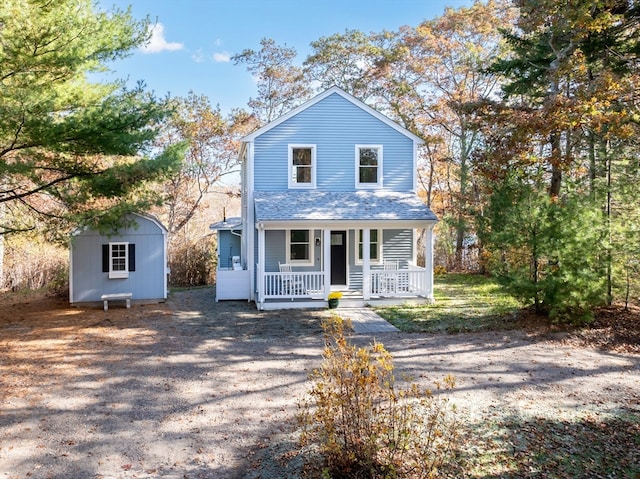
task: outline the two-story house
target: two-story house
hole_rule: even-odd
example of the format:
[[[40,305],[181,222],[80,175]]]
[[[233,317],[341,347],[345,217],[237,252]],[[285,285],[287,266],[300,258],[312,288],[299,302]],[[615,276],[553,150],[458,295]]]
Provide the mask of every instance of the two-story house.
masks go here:
[[[438,219],[416,194],[417,150],[421,139],[339,88],[333,87],[244,138],[240,150],[242,165],[242,217],[224,221],[210,227],[219,233],[218,250],[217,299],[246,299],[255,301],[259,309],[291,307],[326,307],[330,291],[343,291],[342,303],[355,306],[380,301],[417,299],[430,301],[433,297],[433,227]],[[427,230],[424,251],[426,267],[417,267],[417,231],[421,229]]]

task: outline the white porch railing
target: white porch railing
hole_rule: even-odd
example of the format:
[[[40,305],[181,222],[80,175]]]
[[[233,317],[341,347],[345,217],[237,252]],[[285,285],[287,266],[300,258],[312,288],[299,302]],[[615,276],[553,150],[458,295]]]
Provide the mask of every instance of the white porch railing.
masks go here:
[[[371,296],[377,296],[394,297],[424,295],[429,294],[426,281],[425,269],[411,265],[409,265],[409,269],[389,270],[371,270]]]
[[[264,283],[263,295],[264,299],[279,298],[288,298],[292,299],[299,298],[324,299],[324,272],[313,272],[266,272],[262,273],[262,279]]]
[[[262,301],[269,299],[324,299],[325,286],[324,282],[325,276],[323,271],[307,272],[258,272],[258,281],[262,283]],[[409,265],[409,269],[389,270],[371,270],[370,274],[371,280],[370,296],[375,297],[384,297],[388,298],[401,297],[422,296],[430,294],[428,287],[424,268]]]

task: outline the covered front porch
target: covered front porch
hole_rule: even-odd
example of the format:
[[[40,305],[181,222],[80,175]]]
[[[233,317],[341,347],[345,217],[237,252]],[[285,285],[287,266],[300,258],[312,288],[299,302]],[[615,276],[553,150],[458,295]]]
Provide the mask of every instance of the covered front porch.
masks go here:
[[[252,278],[253,299],[259,309],[294,308],[327,308],[330,293],[337,291],[342,293],[341,306],[362,306],[367,304],[433,300],[433,228],[438,220],[414,192],[369,191],[339,192],[309,190],[305,191],[254,191],[254,234],[250,236],[249,254],[254,256],[255,274]],[[418,266],[418,230],[424,230],[423,250],[424,267]]]
[[[337,291],[341,292],[340,307],[361,307],[367,305],[388,305],[412,302],[431,302],[433,298],[433,269],[416,265],[416,231],[408,229],[398,229],[401,225],[395,224],[393,228],[382,229],[366,227],[349,229],[344,226],[334,225],[330,228],[298,230],[294,229],[280,230],[266,227],[258,228],[258,260],[256,264],[256,302],[259,309],[324,308],[328,306],[329,293]],[[282,232],[285,237],[298,231],[309,231],[308,240],[304,243],[316,260],[312,265],[290,261],[281,254],[283,242],[270,240]],[[424,258],[432,258],[432,224],[425,227]],[[291,242],[285,241],[285,248],[291,248]],[[369,251],[370,255],[362,255],[362,251]],[[301,225],[288,225],[299,229]],[[406,245],[408,237],[411,244]],[[274,258],[278,258],[277,267]]]

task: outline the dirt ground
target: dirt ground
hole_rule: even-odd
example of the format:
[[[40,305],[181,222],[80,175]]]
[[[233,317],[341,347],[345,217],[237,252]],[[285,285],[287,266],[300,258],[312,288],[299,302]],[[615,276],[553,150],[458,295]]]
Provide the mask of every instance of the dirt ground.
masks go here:
[[[164,304],[122,306],[70,308],[66,302],[40,295],[0,294],[0,479],[176,478],[298,478],[302,459],[295,454],[295,435],[291,431],[297,401],[308,388],[307,373],[320,364],[322,341],[321,321],[328,311],[290,311],[260,312],[245,302],[213,302],[213,289],[205,288],[176,293]],[[604,414],[621,409],[640,411],[640,359],[636,337],[618,338],[615,327],[604,327],[600,334],[570,333],[541,328],[490,333],[453,335],[385,334],[377,337],[394,355],[398,377],[406,373],[415,381],[428,385],[447,374],[454,374],[458,384],[450,398],[470,420],[485,418],[496,412],[528,416],[563,417],[583,413]],[[367,343],[374,338],[361,336],[353,340]],[[628,320],[638,322],[638,314]]]

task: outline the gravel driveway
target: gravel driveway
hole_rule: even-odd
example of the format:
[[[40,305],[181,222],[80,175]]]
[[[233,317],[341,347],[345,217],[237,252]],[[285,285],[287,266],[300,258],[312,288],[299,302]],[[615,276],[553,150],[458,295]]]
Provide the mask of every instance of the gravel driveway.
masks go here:
[[[328,311],[289,311],[261,312],[244,302],[214,303],[212,289],[198,289],[173,294],[168,304],[109,309],[72,309],[60,302],[47,312],[4,308],[0,323],[0,479],[167,478],[295,478],[300,465],[294,456],[290,426],[296,410],[296,400],[306,391],[308,370],[319,365],[322,343],[321,320]],[[517,332],[449,336],[390,333],[377,337],[394,355],[398,369],[425,385],[451,372],[459,383],[451,399],[471,418],[482,418],[494,411],[510,411],[523,415],[567,415],[586,410],[606,412],[621,407],[640,409],[640,357],[574,347],[552,338],[540,338]],[[357,336],[356,341],[371,341],[370,336]]]

